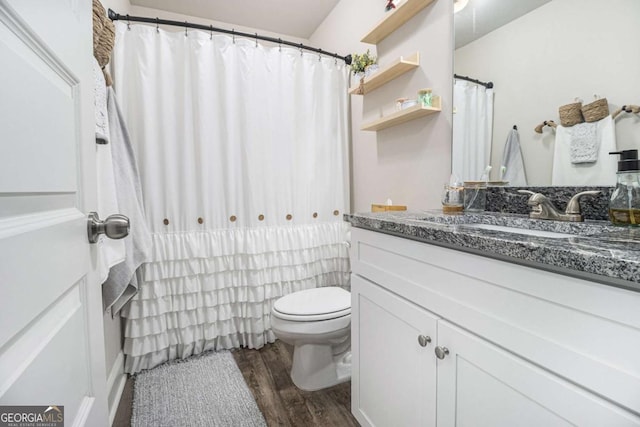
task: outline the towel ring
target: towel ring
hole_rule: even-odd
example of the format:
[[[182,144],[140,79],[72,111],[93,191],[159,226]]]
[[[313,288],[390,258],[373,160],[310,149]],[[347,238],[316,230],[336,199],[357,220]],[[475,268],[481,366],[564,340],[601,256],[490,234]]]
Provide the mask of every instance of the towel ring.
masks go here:
[[[554,129],[558,126],[557,125],[553,120],[546,120],[537,126],[536,126],[534,130],[537,133],[542,134],[543,128],[546,126],[548,126]]]

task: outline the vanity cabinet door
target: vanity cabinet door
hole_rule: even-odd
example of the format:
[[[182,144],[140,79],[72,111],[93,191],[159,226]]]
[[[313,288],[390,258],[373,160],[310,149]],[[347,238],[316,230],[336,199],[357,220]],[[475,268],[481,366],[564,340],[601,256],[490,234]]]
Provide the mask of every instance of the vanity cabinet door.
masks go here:
[[[462,426],[482,427],[519,426],[544,427],[577,425],[584,426],[640,426],[640,419],[630,413],[559,377],[441,319],[438,323],[438,343],[441,359],[437,359],[437,427]]]
[[[362,426],[435,426],[436,388],[436,369],[434,346],[437,341],[436,332],[437,316],[407,301],[356,275],[352,275],[351,285],[352,293],[352,412]]]

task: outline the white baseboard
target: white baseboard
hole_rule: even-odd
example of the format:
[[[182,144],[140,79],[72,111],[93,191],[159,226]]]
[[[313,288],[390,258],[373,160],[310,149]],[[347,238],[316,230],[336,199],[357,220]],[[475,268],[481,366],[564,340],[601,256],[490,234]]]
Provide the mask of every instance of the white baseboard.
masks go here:
[[[85,396],[82,400],[79,407],[78,411],[72,425],[74,427],[84,427],[90,425],[87,420],[90,419],[90,415],[94,405],[95,401],[95,397],[89,397]],[[17,425],[22,425],[21,423]]]
[[[107,393],[109,408],[109,424],[112,426],[124,388],[126,383],[127,377],[124,371],[124,355],[123,351],[120,351],[109,372],[107,380]]]

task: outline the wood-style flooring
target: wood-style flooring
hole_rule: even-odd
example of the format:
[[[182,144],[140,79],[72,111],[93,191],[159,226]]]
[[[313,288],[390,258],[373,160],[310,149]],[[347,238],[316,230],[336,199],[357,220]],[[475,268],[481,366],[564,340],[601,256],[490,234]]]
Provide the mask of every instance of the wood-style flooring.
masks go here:
[[[126,382],[116,413],[112,427],[131,427],[132,407],[133,399],[134,377],[129,376]]]
[[[290,376],[293,348],[279,341],[269,344],[259,350],[241,349],[232,351],[235,360],[258,405],[262,412],[269,427],[277,426],[306,427],[314,426],[331,427],[347,427],[359,425],[350,413],[350,381],[321,391],[308,392],[298,389],[292,382]],[[129,427],[132,413],[133,387],[134,380],[131,376],[127,382],[114,421],[113,427]]]
[[[360,426],[351,414],[350,409],[351,402],[350,381],[327,389],[311,392],[299,390],[291,381],[290,374],[293,348],[279,341],[269,344],[259,350],[240,349],[232,353],[251,391],[269,426],[289,426],[293,427],[304,426],[341,427]]]

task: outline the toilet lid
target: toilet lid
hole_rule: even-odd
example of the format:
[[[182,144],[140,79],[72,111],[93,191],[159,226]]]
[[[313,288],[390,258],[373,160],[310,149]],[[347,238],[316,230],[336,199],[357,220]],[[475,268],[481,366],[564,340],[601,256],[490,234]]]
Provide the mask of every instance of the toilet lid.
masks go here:
[[[305,316],[312,316],[319,320],[318,315],[325,319],[342,316],[349,314],[351,306],[351,296],[349,292],[339,287],[321,287],[295,292],[287,295],[277,300],[274,305],[274,310],[280,313],[287,315],[304,317]]]

